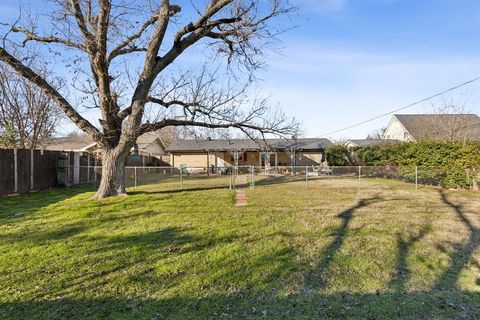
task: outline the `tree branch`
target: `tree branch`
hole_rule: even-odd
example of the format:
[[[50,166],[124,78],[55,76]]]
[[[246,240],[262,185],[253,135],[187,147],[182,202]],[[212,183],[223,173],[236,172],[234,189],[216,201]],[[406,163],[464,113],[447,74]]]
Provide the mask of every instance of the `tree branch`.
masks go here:
[[[250,124],[232,123],[210,123],[192,120],[163,119],[163,120],[153,123],[148,123],[142,124],[139,128],[139,135],[149,132],[155,131],[165,127],[172,126],[191,126],[208,128],[213,129],[217,129],[236,128],[242,130],[246,129],[250,129],[258,131],[264,133],[279,133],[274,130]]]
[[[88,50],[91,54],[94,54],[96,50],[95,39],[92,33],[88,30],[83,13],[82,12],[79,1],[77,0],[70,0],[71,8],[72,10],[78,26],[83,36],[86,43],[86,46]]]
[[[76,48],[86,52],[87,50],[85,46],[81,44],[65,39],[57,37],[51,36],[41,36],[37,35],[30,31],[26,29],[14,26],[12,26],[11,29],[14,32],[19,33],[23,33],[26,37],[25,39],[22,43],[25,45],[27,41],[34,41],[46,43],[58,43],[66,45],[66,46]]]
[[[92,136],[95,141],[104,146],[106,145],[104,138],[97,128],[96,128],[87,120],[80,115],[57,90],[50,85],[47,81],[6,51],[3,47],[0,47],[0,60],[12,67],[14,70],[27,79],[38,86],[46,95],[57,102],[59,106],[71,121],[72,121],[82,130]]]
[[[108,61],[111,62],[114,58],[119,56],[125,54],[137,51],[146,51],[146,48],[137,48],[133,43],[135,40],[140,38],[144,33],[148,27],[152,25],[157,21],[158,17],[155,15],[148,20],[143,24],[140,30],[128,37],[124,40],[111,51],[108,57]],[[137,49],[144,49],[142,50],[135,50]]]

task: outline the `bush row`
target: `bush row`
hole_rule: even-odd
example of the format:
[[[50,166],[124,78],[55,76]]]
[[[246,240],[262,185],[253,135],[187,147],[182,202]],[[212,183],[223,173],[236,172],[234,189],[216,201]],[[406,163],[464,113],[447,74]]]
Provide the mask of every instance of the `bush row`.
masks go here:
[[[476,184],[478,179],[480,164],[480,142],[471,142],[465,143],[434,141],[422,141],[370,147],[364,147],[358,148],[354,151],[360,165],[373,166],[399,166],[410,167],[419,166],[418,177],[428,184],[438,184],[446,188],[469,188]],[[414,172],[407,168],[408,172],[404,178],[411,180],[414,176]]]

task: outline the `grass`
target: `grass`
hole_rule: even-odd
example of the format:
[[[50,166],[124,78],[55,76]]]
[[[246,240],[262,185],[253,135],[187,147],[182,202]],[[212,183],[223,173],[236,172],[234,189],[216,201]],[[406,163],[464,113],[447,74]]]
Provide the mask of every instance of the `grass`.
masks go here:
[[[222,178],[186,179],[183,186],[191,190],[180,190],[178,182],[169,182],[132,189],[129,197],[91,201],[92,189],[51,190],[38,193],[0,199],[0,319],[259,319],[366,318],[370,319],[479,318],[480,311],[480,200],[475,193],[424,188],[418,191],[405,183],[377,180],[364,180],[359,191],[356,180],[313,179],[305,189],[305,181],[292,181],[275,177],[258,181],[255,190],[247,190],[249,205],[240,207],[234,205],[234,192],[225,187],[229,180]]]

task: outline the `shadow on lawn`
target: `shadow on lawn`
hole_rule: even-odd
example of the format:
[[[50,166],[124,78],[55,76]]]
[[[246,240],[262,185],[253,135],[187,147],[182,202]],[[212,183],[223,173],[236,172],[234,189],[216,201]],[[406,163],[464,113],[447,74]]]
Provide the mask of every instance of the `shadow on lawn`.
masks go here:
[[[46,190],[13,196],[0,197],[0,219],[7,219],[22,218],[43,208],[48,206],[68,199],[86,192],[93,191],[93,189],[87,188],[54,188]]]
[[[469,231],[469,236],[467,242],[463,244],[454,244],[455,249],[450,259],[451,263],[449,267],[436,282],[435,289],[439,290],[446,289],[453,289],[457,288],[457,282],[460,276],[460,274],[463,268],[468,265],[472,258],[473,253],[480,247],[480,228],[476,227],[467,216],[461,204],[456,204],[449,200],[446,194],[442,189],[439,192],[443,203],[449,206],[455,213]]]
[[[129,195],[154,194],[173,194],[185,192],[194,192],[198,191],[215,190],[224,189],[222,190],[228,189],[228,185],[222,186],[211,186],[207,185],[203,187],[196,187],[184,186],[184,188],[173,189],[163,190],[129,190],[128,193]]]
[[[255,186],[264,186],[281,184],[285,184],[297,182],[305,182],[305,176],[299,175],[290,176],[284,175],[280,175],[276,176],[268,176],[261,179],[255,181]]]
[[[95,299],[64,299],[0,304],[0,313],[2,320],[17,319],[181,319],[346,319],[477,319],[480,306],[477,293],[459,292],[444,293],[441,295],[426,291],[402,294],[392,293],[370,294],[355,294],[349,293],[300,295],[296,294],[285,297],[275,297],[270,293],[242,292],[233,294],[217,294],[197,298],[177,296],[161,300],[144,298],[124,298],[106,297]]]
[[[327,271],[347,239],[352,219],[358,210],[384,200],[378,197],[361,199],[354,205],[339,213],[340,224],[333,233],[333,241],[318,255],[318,263],[308,266],[303,286],[287,295],[282,294],[282,284],[288,283],[292,266],[298,264],[297,253],[289,247],[280,248],[264,256],[256,257],[252,267],[260,269],[276,264],[265,276],[262,285],[254,288],[244,285],[237,288],[229,283],[242,275],[248,278],[250,270],[242,270],[242,264],[221,260],[218,269],[230,272],[216,275],[220,283],[215,286],[224,290],[207,291],[203,294],[183,296],[178,295],[163,299],[147,299],[143,292],[129,294],[125,299],[122,294],[106,296],[96,299],[85,299],[69,298],[69,294],[75,297],[109,284],[115,278],[126,277],[125,271],[134,269],[143,264],[140,273],[130,275],[132,281],[143,290],[150,291],[160,281],[167,281],[171,284],[182,280],[182,275],[164,280],[155,275],[152,263],[168,256],[175,256],[235,241],[238,237],[234,236],[218,237],[212,235],[201,238],[188,235],[188,230],[173,228],[147,233],[99,239],[100,243],[95,244],[97,253],[125,254],[125,259],[97,273],[89,274],[67,280],[67,288],[56,292],[49,292],[47,296],[38,296],[36,301],[0,303],[0,319],[81,319],[90,318],[113,319],[121,318],[140,319],[210,319],[226,318],[263,319],[280,319],[303,318],[310,319],[333,318],[358,318],[367,319],[404,318],[416,319],[429,318],[445,318],[476,319],[480,313],[480,297],[478,293],[457,291],[456,284],[461,270],[471,258],[479,243],[479,231],[467,218],[459,205],[455,205],[442,193],[442,201],[450,206],[471,231],[467,244],[457,246],[452,256],[452,264],[439,279],[435,288],[430,291],[408,291],[406,285],[410,275],[407,259],[411,248],[431,231],[430,221],[419,230],[409,235],[397,235],[397,254],[395,275],[389,286],[390,290],[373,294],[356,294],[349,292],[329,294],[324,292],[330,278]],[[280,233],[272,236],[284,236],[289,234]]]
[[[397,234],[397,247],[396,270],[394,275],[389,285],[389,287],[400,293],[407,291],[407,284],[411,276],[411,272],[408,266],[407,259],[411,250],[413,246],[424,238],[431,230],[431,224],[429,223],[422,227],[418,234],[413,234],[409,235],[407,239],[401,234]]]
[[[341,219],[341,224],[335,233],[333,241],[320,253],[320,262],[314,267],[306,278],[305,286],[309,289],[323,289],[326,285],[326,281],[328,281],[328,276],[327,274],[328,268],[341,248],[348,234],[349,226],[355,212],[356,211],[373,203],[380,201],[382,200],[376,196],[366,199],[360,199],[356,205],[346,209],[338,214],[337,217]]]

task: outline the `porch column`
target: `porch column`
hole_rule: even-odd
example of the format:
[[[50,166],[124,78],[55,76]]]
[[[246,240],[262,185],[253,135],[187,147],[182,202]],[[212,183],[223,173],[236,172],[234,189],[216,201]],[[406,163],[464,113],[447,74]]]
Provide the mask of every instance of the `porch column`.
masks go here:
[[[296,164],[295,161],[296,163],[296,156],[295,151],[293,148],[290,152],[291,169],[291,175],[294,175],[294,172]]]
[[[278,152],[276,152],[274,153],[275,157],[275,173],[278,174]]]
[[[210,175],[210,151],[207,151],[207,175]]]

